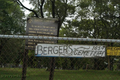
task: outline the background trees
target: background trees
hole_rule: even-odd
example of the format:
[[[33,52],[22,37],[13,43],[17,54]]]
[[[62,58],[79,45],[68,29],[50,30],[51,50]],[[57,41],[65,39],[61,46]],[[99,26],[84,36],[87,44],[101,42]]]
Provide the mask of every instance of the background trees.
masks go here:
[[[0,0],[0,34],[10,34],[8,35],[12,34],[10,35],[15,34],[24,34],[25,31],[24,30],[25,23],[23,19],[24,18],[24,14],[21,10],[20,6],[11,0]],[[0,64],[13,63],[18,63],[15,61],[19,61],[20,59],[21,54],[23,54],[20,52],[24,52],[20,49],[23,47],[23,40],[9,39],[0,39]]]
[[[76,33],[79,33],[76,35],[80,35],[80,37],[89,38],[101,38],[110,39],[112,38],[117,39],[119,35],[119,32],[118,27],[120,26],[119,23],[119,19],[120,15],[119,13],[120,9],[119,5],[120,7],[119,3],[114,2],[111,0],[101,0],[85,1],[83,0],[78,3],[80,4],[79,7],[78,14],[75,19],[75,20],[72,21],[72,26],[75,27]],[[103,64],[101,65],[103,65],[105,60],[104,58],[104,61],[101,61],[101,59],[94,59],[94,67],[95,69],[99,69],[100,68],[96,66]],[[96,43],[92,43],[96,45],[99,44],[103,44],[109,46],[115,46],[115,44],[111,43],[98,43],[94,42]],[[108,63],[112,66],[113,64]],[[109,59],[111,60],[112,59],[113,61],[113,58]],[[113,62],[114,61],[110,62],[113,63]],[[99,67],[102,68],[102,67],[103,66]]]
[[[117,39],[119,36],[119,30],[118,28],[120,27],[119,22],[120,18],[119,10],[120,12],[120,7],[119,2],[115,2],[111,0],[82,0],[77,2],[76,12],[76,15],[74,19],[70,21],[67,21],[67,24],[63,25],[65,26],[61,28],[60,34],[63,36],[75,37],[88,38],[95,38],[112,39]],[[106,64],[103,63],[108,60],[105,57],[103,61],[103,59],[93,59],[93,63],[92,64],[94,65],[94,69],[102,69],[103,66],[105,69]],[[81,44],[90,44],[99,45],[103,44],[109,47],[110,46],[118,46],[119,44],[117,45],[113,43],[104,43],[82,42],[78,42]],[[113,60],[113,57],[111,57],[110,60]],[[112,64],[108,63],[112,66],[114,65]],[[113,63],[113,62],[114,61],[110,62]],[[75,41],[74,43],[76,43]],[[99,68],[98,66],[99,64]]]

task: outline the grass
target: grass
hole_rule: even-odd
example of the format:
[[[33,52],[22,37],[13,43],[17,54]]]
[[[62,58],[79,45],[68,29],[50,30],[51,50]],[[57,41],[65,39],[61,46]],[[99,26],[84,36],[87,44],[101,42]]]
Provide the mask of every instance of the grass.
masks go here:
[[[54,75],[54,80],[120,80],[120,73],[119,71],[115,71],[101,70],[87,70],[89,71],[81,70],[55,70]],[[16,68],[0,68],[0,80],[21,80],[22,69]],[[26,80],[49,80],[49,72],[44,69],[36,69],[28,68],[27,71],[27,76]]]

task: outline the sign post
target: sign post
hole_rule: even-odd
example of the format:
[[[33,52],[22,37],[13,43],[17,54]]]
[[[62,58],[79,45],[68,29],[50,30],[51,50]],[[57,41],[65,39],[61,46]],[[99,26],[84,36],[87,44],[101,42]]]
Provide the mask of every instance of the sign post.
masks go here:
[[[50,67],[50,71],[49,80],[53,80],[54,73],[55,61],[55,57],[53,57],[51,58]]]
[[[48,36],[57,37],[58,33],[58,21],[55,19],[46,19],[32,18],[28,18],[27,20],[26,35],[33,36]],[[35,50],[35,46],[39,43],[49,43],[54,44],[52,43],[57,43],[57,40],[52,41],[54,40],[42,40],[38,39],[40,40],[36,39],[29,39],[25,41],[26,46],[25,47],[25,54],[24,52],[23,57],[24,55],[23,60],[22,75],[22,80],[25,80],[26,77],[27,63],[28,50]],[[52,60],[52,65],[55,63],[53,61],[55,60]],[[54,73],[53,71],[52,73]],[[52,75],[53,77],[53,74]]]
[[[22,79],[20,80],[26,80],[26,76],[27,64],[27,59],[28,55],[27,57],[28,53],[28,50],[26,48],[25,51],[23,55],[23,60],[22,73]]]

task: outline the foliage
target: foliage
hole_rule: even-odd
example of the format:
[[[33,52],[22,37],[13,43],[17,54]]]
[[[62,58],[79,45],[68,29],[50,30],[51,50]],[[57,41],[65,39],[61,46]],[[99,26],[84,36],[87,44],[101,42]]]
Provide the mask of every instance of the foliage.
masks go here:
[[[4,1],[6,0],[1,0],[0,4],[1,2],[0,8],[2,5],[2,8],[0,10],[0,34],[23,34],[24,32],[24,27],[25,23],[24,25],[24,19],[23,21],[24,14],[21,10],[21,9],[17,4],[10,0]]]
[[[24,29],[25,23],[23,19],[24,18],[24,14],[21,10],[20,6],[12,1],[13,0],[0,0],[0,34],[6,34],[10,35],[11,33],[11,35],[16,34],[24,34]],[[23,51],[23,47],[24,43],[23,40],[11,39],[0,39],[0,64],[12,63],[16,63],[16,65],[19,64],[20,60],[21,60],[21,56]]]
[[[119,16],[120,18],[119,10],[120,12],[119,5],[120,7],[119,3],[116,3],[111,0],[112,1],[106,0],[89,0],[89,3],[88,1],[80,0],[82,1],[78,1],[78,7],[76,8],[77,10],[76,9],[77,14],[75,18],[76,19],[73,19],[70,23],[68,20],[67,24],[64,25],[64,27],[62,27],[60,31],[60,35],[64,36],[64,35],[68,37],[73,37],[90,38],[99,38],[108,39],[112,38],[116,39],[118,38],[120,33],[119,29],[118,29],[120,25],[119,24],[120,19]],[[102,70],[103,64],[105,69],[105,66],[104,61],[107,61],[107,58],[104,58],[104,60],[102,59],[96,59],[94,60],[93,58],[94,66],[94,67],[98,66],[98,62],[99,63],[99,67],[97,69],[101,68]],[[117,45],[117,46],[120,44],[103,43],[98,43],[90,42],[92,43],[84,42],[86,43],[81,42],[79,43],[88,44],[95,44],[95,45],[99,44],[99,45],[101,44],[115,46]],[[59,41],[61,42],[66,43],[65,41]],[[69,43],[76,43],[74,42],[66,42]],[[87,61],[88,63],[90,62],[88,61]]]

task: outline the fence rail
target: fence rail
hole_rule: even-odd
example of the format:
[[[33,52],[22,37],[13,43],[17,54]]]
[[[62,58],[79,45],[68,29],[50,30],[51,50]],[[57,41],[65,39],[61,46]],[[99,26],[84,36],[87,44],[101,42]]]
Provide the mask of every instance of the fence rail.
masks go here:
[[[76,41],[87,41],[100,42],[113,42],[120,43],[120,39],[102,39],[88,38],[78,38],[64,37],[53,37],[39,36],[31,36],[17,35],[0,35],[0,38],[13,38],[26,39],[44,39],[48,40],[46,39],[53,40],[63,40]]]

